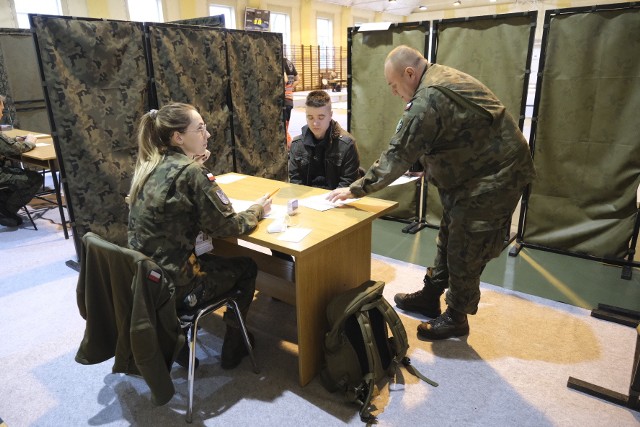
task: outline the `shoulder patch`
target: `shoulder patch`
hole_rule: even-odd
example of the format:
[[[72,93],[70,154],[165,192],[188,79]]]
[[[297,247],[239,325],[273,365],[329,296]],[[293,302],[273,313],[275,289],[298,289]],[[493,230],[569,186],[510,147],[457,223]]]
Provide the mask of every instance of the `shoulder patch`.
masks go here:
[[[410,110],[412,106],[412,102],[408,102],[410,103],[407,103],[404,109],[404,111],[408,111]]]
[[[214,175],[210,172],[205,169],[203,169],[203,173],[209,182],[215,182],[215,175]]]
[[[217,191],[216,189],[216,193],[219,198],[224,205],[228,205],[230,202],[230,201],[222,189],[218,189]]]
[[[161,278],[161,273],[156,270],[151,270],[148,275],[147,278],[149,280],[155,283],[159,283]]]

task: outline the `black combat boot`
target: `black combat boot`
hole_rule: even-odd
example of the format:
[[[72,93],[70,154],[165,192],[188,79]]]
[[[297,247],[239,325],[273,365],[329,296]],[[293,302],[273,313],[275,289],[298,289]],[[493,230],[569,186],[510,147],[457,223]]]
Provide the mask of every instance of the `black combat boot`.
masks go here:
[[[417,329],[418,336],[430,340],[437,340],[463,336],[469,334],[469,327],[466,313],[457,311],[449,306],[444,313],[436,318],[419,325]]]
[[[243,335],[241,329],[237,327],[227,326],[227,330],[225,334],[221,355],[221,368],[227,370],[232,369],[238,366],[243,358],[249,354],[249,353],[245,344]],[[249,339],[252,346],[254,345],[254,336],[249,332]]]
[[[394,296],[394,300],[398,308],[407,311],[419,313],[431,318],[437,318],[441,313],[440,302],[440,298],[444,291],[443,289],[439,289],[431,282],[431,278],[429,276],[425,276],[424,281],[424,288],[411,294],[399,293]]]
[[[2,206],[0,206],[0,224],[9,227],[15,227],[21,225],[23,221],[21,217],[15,213],[10,212],[10,211]]]

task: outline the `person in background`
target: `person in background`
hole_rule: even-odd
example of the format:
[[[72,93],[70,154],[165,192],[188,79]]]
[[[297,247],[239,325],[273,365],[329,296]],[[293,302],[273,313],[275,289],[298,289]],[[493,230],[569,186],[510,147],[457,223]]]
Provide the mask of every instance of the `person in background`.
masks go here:
[[[293,107],[293,94],[297,85],[299,80],[298,73],[293,63],[285,57],[283,57],[283,63],[285,86],[285,111],[284,116],[287,139],[287,149],[290,149],[291,139],[289,131],[289,124]]]
[[[256,263],[249,257],[226,258],[207,252],[197,254],[195,242],[201,232],[210,237],[220,238],[238,236],[252,231],[271,207],[271,199],[264,195],[244,212],[235,212],[230,200],[216,182],[215,177],[202,165],[208,156],[207,141],[210,136],[201,116],[193,106],[180,103],[172,103],[144,114],[140,122],[138,133],[138,157],[129,195],[130,207],[128,230],[128,246],[148,256],[161,266],[175,285],[177,310],[188,309],[231,291],[235,292],[242,315],[246,316],[254,295],[257,272]],[[221,354],[222,369],[231,369],[237,366],[248,353],[237,320],[228,311],[224,316],[227,326]],[[186,344],[177,361],[182,367],[188,366],[188,348]]]
[[[43,183],[43,176],[38,172],[20,167],[19,163],[7,157],[10,156],[18,156],[35,148],[36,137],[32,134],[21,137],[12,138],[0,132],[0,225],[11,227],[22,225],[23,220],[17,213],[19,209],[31,201]],[[3,116],[5,96],[0,94],[0,120]]]
[[[340,187],[347,187],[360,177],[360,163],[355,138],[341,127],[338,122],[332,119],[332,106],[330,97],[325,91],[317,90],[309,93],[305,101],[307,125],[302,128],[302,133],[292,141],[289,156],[289,178],[291,183],[333,190]]]
[[[392,93],[401,97],[407,104],[388,147],[362,178],[349,187],[335,190],[327,197],[332,201],[367,195],[384,188],[405,172],[420,158],[427,179],[437,187],[444,208],[437,239],[437,251],[434,267],[427,269],[422,289],[410,294],[396,294],[394,299],[398,308],[419,313],[434,319],[418,325],[418,337],[434,340],[467,335],[469,331],[467,315],[476,313],[480,299],[480,276],[487,263],[501,253],[510,228],[512,215],[525,186],[535,178],[535,172],[528,144],[511,115],[487,87],[471,76],[447,66],[429,63],[420,52],[407,46],[399,46],[391,51],[385,60],[384,75]],[[447,311],[441,313],[440,298],[446,288]]]

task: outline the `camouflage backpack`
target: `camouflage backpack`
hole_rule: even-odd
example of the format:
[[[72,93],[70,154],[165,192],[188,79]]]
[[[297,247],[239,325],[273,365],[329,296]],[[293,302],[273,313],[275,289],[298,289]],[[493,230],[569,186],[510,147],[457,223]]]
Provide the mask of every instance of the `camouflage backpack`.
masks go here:
[[[335,297],[327,306],[327,316],[329,323],[329,332],[325,334],[324,346],[325,364],[321,372],[322,383],[329,392],[342,391],[348,400],[360,405],[360,417],[363,422],[374,422],[375,418],[370,411],[370,404],[375,387],[384,379],[395,376],[395,372],[401,362],[413,374],[435,386],[436,384],[424,377],[411,366],[406,354],[409,347],[405,329],[398,315],[382,294],[385,283],[380,281],[368,281]]]

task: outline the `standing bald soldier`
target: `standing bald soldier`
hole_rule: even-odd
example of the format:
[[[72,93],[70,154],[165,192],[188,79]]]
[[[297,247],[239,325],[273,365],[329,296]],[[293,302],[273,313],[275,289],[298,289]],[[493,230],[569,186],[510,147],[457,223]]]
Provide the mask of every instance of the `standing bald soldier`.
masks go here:
[[[501,254],[504,239],[509,231],[512,215],[524,188],[536,176],[527,142],[505,107],[487,87],[473,77],[449,67],[430,63],[416,50],[407,46],[399,46],[391,51],[385,60],[384,75],[393,93],[401,97],[407,104],[388,147],[362,178],[356,181],[348,188],[338,188],[327,197],[333,201],[365,196],[386,187],[407,170],[419,159],[425,168],[426,178],[438,188],[443,207],[443,214],[437,239],[437,253],[434,267],[427,269],[422,290],[409,294],[397,294],[394,299],[400,309],[420,313],[433,319],[418,326],[418,337],[434,340],[466,335],[470,332],[466,314],[476,314],[480,297],[480,276],[487,262]],[[447,311],[441,312],[440,297],[446,288]]]

